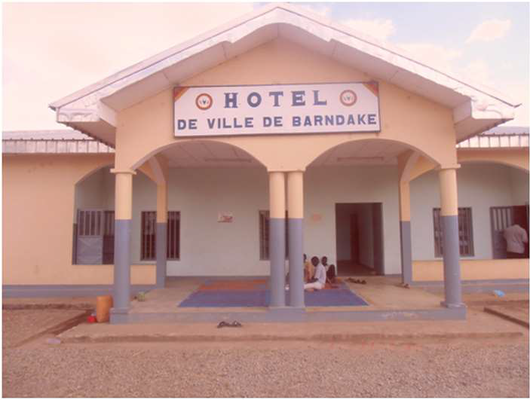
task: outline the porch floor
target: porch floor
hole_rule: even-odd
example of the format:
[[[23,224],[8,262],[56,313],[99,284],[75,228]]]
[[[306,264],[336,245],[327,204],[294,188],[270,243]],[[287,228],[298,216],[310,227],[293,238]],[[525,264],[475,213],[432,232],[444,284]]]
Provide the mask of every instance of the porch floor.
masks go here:
[[[441,297],[418,288],[404,288],[399,285],[400,277],[371,276],[362,278],[368,282],[364,285],[349,282],[342,276],[341,281],[368,304],[361,306],[309,306],[302,310],[287,307],[274,310],[267,307],[179,307],[178,305],[212,278],[189,277],[167,278],[165,288],[152,290],[147,293],[145,301],[132,301],[128,317],[126,322],[147,322],[174,321],[201,322],[226,318],[237,318],[242,321],[247,320],[265,321],[278,319],[307,321],[308,319],[323,320],[336,317],[343,320],[430,319],[465,319],[465,310],[450,310],[440,305]],[[228,278],[214,278],[228,281],[257,278]],[[276,318],[269,318],[275,312]]]

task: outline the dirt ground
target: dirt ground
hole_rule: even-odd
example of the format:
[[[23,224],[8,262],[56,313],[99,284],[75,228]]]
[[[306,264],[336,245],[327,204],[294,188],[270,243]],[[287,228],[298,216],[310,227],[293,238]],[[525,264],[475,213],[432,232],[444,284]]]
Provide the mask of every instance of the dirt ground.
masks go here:
[[[3,310],[3,397],[529,397],[528,335],[513,339],[455,340],[432,343],[366,343],[362,344],[302,342],[153,343],[52,344],[49,340],[54,334],[35,335],[49,327],[49,320],[58,320],[58,314],[69,310]]]

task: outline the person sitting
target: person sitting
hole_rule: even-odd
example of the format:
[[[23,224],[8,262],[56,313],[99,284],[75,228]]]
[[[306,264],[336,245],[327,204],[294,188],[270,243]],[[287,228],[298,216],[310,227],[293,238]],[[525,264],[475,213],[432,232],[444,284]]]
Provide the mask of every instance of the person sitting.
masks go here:
[[[335,282],[336,273],[335,269],[335,265],[331,264],[332,265],[328,265],[328,260],[327,256],[323,256],[321,260],[322,265],[323,265],[326,270],[326,274],[327,278],[326,282],[330,283],[330,284]]]
[[[304,263],[304,282],[308,283],[309,282],[313,279],[315,271],[315,268],[312,263],[308,260],[307,259],[307,255],[303,253]]]
[[[305,290],[321,290],[325,287],[326,281],[326,271],[324,266],[320,262],[318,257],[314,256],[311,260],[312,265],[316,268],[314,277],[313,282],[307,283],[303,286]]]

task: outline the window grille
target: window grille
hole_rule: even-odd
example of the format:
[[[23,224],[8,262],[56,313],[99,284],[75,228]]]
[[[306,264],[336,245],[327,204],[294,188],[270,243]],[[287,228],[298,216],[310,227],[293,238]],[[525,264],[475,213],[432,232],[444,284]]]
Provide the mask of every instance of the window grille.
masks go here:
[[[261,210],[259,213],[259,232],[260,254],[260,260],[270,260],[270,236],[269,227],[270,215],[269,211]],[[285,223],[286,253],[286,257],[288,257],[288,223],[287,212],[286,214]]]
[[[73,260],[75,264],[113,264],[114,260],[114,211],[104,210],[78,210],[76,222],[74,229]]]
[[[474,248],[472,224],[472,213],[471,208],[458,208],[458,224],[459,246],[460,256],[474,256]],[[434,232],[435,250],[435,257],[443,257],[443,232],[441,218],[441,209],[436,207],[433,211]]]
[[[156,211],[143,211],[141,217],[141,260],[144,261],[156,260]],[[167,260],[180,260],[180,212],[176,211],[168,211],[167,228]]]

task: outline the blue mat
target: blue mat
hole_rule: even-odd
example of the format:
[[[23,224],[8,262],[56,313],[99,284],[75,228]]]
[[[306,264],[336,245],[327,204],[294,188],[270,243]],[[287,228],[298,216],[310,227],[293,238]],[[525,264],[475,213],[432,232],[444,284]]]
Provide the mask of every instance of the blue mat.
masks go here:
[[[200,290],[193,293],[178,305],[180,307],[267,307],[270,300],[270,290],[241,291],[235,290],[210,290],[200,291]],[[345,284],[341,284],[338,289],[327,289],[319,291],[309,292],[305,291],[305,305],[311,307],[355,306],[364,306],[368,305],[364,300],[349,289]],[[289,302],[289,298],[288,291],[286,291],[286,301]]]

